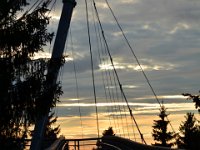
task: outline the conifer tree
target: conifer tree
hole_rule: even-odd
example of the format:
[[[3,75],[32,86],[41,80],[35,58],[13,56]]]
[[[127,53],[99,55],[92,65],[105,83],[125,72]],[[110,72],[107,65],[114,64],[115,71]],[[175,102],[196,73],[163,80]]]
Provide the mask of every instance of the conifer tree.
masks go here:
[[[62,92],[59,83],[54,87],[46,87],[46,74],[49,61],[45,59],[32,60],[33,55],[40,51],[42,52],[45,45],[52,40],[54,34],[47,31],[47,27],[50,18],[47,14],[48,10],[45,4],[36,8],[30,12],[22,11],[28,5],[27,0],[1,0],[0,9],[0,141],[1,149],[7,149],[12,150],[23,149],[24,144],[24,140],[29,132],[29,127],[35,123],[36,118],[46,111],[44,108],[52,108]],[[54,93],[53,102],[49,103],[48,93]]]
[[[186,120],[180,125],[179,130],[180,132],[177,140],[177,144],[179,148],[195,150],[200,149],[200,125],[199,121],[195,118],[193,113],[187,113],[185,117]]]
[[[167,131],[167,127],[169,123],[170,122],[166,120],[166,116],[167,118],[168,114],[166,114],[166,109],[163,105],[160,110],[160,114],[158,115],[160,119],[158,120],[154,120],[153,131],[152,135],[155,141],[155,143],[151,145],[160,146],[167,147],[171,147],[174,143],[172,141],[174,138],[175,134],[172,132]]]
[[[49,147],[49,145],[50,145],[56,140],[58,135],[60,131],[60,126],[58,125],[59,126],[55,126],[56,120],[57,122],[57,117],[54,117],[54,114],[56,113],[52,112],[49,114],[48,121],[48,123],[47,123],[44,135],[44,141],[42,145],[42,149],[45,149]]]

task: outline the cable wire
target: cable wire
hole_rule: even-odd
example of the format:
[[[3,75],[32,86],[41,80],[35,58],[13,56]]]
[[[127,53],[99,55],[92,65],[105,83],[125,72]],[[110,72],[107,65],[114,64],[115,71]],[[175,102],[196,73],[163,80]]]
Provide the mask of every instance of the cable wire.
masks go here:
[[[90,33],[89,19],[88,12],[88,7],[87,0],[85,0],[86,12],[87,28],[89,44],[90,55],[91,63],[92,75],[93,91],[95,103],[96,119],[97,123],[97,127],[98,137],[99,137],[99,123],[98,110],[97,105],[96,90],[95,86],[94,71],[93,57],[92,54],[91,40]]]
[[[129,112],[131,116],[132,120],[133,119],[139,133],[141,137],[143,143],[144,142],[146,145],[146,141],[144,139],[143,135],[140,130],[138,125],[133,114],[127,99],[122,87],[122,85],[119,79],[119,76],[118,75],[115,67],[113,61],[111,54],[109,50],[109,47],[107,42],[105,36],[103,29],[98,13],[96,6],[95,1],[93,0],[93,2],[96,13],[99,23],[102,33],[103,38],[107,48],[110,60],[111,63],[117,79],[120,89],[126,103],[129,110]]]
[[[72,38],[71,27],[69,31],[70,34],[71,46],[72,51],[73,63],[74,74],[76,86],[76,93],[78,101],[78,106],[79,116],[81,128],[82,134],[82,139],[83,137],[83,125],[82,116],[81,109],[79,104],[80,104],[79,89],[78,84],[78,80],[77,76],[76,65],[74,59],[74,53],[73,42]]]
[[[111,13],[113,16],[123,36],[128,46],[131,51],[131,52],[133,55],[140,69],[148,84],[152,92],[160,107],[161,108],[162,106],[160,101],[159,100],[157,95],[146,74],[144,71],[144,70],[139,61],[139,60],[136,55],[131,45],[130,44],[130,43],[123,30],[120,24],[119,23],[119,22],[112,9],[110,5],[107,0],[105,0],[106,3],[111,12]],[[169,121],[169,123],[174,133],[175,133],[175,131],[173,127],[168,118],[167,116],[167,121]]]
[[[93,20],[94,24],[93,22],[95,32],[97,45],[98,55],[100,63],[101,64],[103,64],[101,57],[100,49],[104,49],[102,47],[102,40],[100,35],[98,31],[99,31],[97,25],[96,26],[96,21],[94,16],[94,12],[93,8],[94,9],[92,4],[91,2],[92,14]],[[106,101],[107,104],[108,102],[108,95],[106,89],[105,79],[104,76],[103,71],[101,71],[101,75],[103,83],[103,87]],[[108,105],[106,108],[108,108],[105,110],[107,110],[109,121],[109,125],[111,126],[110,110]]]

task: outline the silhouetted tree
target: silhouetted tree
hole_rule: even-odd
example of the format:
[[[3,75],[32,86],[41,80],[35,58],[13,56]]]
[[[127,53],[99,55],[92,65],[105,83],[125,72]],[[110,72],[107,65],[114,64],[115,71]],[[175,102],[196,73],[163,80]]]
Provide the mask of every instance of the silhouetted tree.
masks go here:
[[[112,128],[113,127],[109,127],[108,129],[103,131],[102,135],[105,136],[115,136],[114,132]],[[108,148],[102,147],[102,146],[100,141],[98,140],[96,144],[97,148],[93,148],[92,150],[101,150],[106,149]]]
[[[102,136],[108,136],[106,135],[111,136],[115,135],[113,130],[112,127],[110,127],[106,130],[104,130],[102,134],[104,135]]]
[[[55,124],[57,120],[57,117],[54,117],[54,113],[50,113],[49,117],[48,118],[48,123],[47,123],[45,132],[44,137],[44,143],[42,147],[42,149],[48,148],[50,144],[51,145],[55,140],[59,137],[57,137],[60,131],[60,127],[59,125],[55,127],[54,123]]]
[[[181,95],[189,97],[186,99],[190,100],[194,100],[193,101],[195,104],[195,108],[198,109],[198,110],[200,114],[200,94],[196,95],[193,95],[189,93],[184,93]]]
[[[186,120],[183,122],[182,123],[179,128],[180,133],[177,140],[177,144],[179,148],[189,149],[194,150],[200,149],[200,126],[199,121],[195,118],[193,113],[187,113],[185,117]]]
[[[49,22],[49,17],[46,15],[48,10],[45,5],[39,7],[30,13],[28,12],[20,17],[16,15],[28,4],[26,0],[1,0],[0,9],[0,141],[1,149],[23,149],[24,144],[24,140],[27,136],[30,126],[35,123],[36,118],[47,111],[44,108],[53,107],[61,94],[62,94],[61,88],[58,83],[53,87],[46,87],[46,74],[49,61],[44,59],[32,60],[32,56],[39,51],[43,51],[43,46],[45,46],[47,42],[51,42],[54,33],[47,33],[47,26]],[[53,101],[50,104],[48,95],[50,95],[54,93]]]
[[[170,122],[166,120],[166,116],[167,118],[168,114],[166,114],[166,109],[163,105],[160,110],[159,118],[161,119],[157,120],[154,120],[153,131],[152,135],[155,141],[158,141],[154,143],[156,144],[151,144],[157,146],[171,147],[174,143],[175,142],[169,142],[171,141],[175,138],[175,134],[173,132],[169,132],[167,131],[167,127],[169,123]]]

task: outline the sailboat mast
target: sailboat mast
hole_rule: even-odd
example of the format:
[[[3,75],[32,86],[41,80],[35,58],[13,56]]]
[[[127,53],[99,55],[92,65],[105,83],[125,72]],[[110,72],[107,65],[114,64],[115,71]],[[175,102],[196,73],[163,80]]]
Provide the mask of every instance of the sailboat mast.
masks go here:
[[[63,0],[63,6],[61,15],[56,36],[52,54],[49,67],[48,66],[47,81],[47,85],[48,87],[52,87],[56,85],[57,80],[59,72],[61,65],[60,61],[61,62],[63,58],[63,54],[66,40],[67,37],[70,24],[73,11],[74,6],[75,8],[76,2],[75,0]],[[41,144],[43,140],[44,136],[45,128],[48,121],[48,117],[50,109],[51,108],[44,108],[47,110],[46,114],[38,117],[35,125],[33,137],[31,142],[31,146],[30,149],[33,150],[40,150],[41,148]],[[54,96],[52,95],[50,100],[49,98],[49,103],[52,103],[53,99]]]

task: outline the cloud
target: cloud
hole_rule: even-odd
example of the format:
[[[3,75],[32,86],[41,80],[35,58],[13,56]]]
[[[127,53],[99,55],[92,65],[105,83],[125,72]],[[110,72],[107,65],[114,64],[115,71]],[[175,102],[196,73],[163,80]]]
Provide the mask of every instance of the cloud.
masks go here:
[[[158,95],[158,97],[157,95],[158,99],[185,99],[185,97],[181,95]],[[136,98],[142,100],[147,99],[151,99],[156,97],[150,96],[144,96],[146,97]]]
[[[184,30],[185,29],[186,30],[190,28],[190,26],[184,23],[179,23],[173,28],[175,29],[172,29],[169,33],[169,34],[173,34],[177,32],[179,30]]]
[[[133,64],[129,63],[124,60],[119,60],[119,62],[116,62],[116,61],[112,64],[114,64],[114,68],[111,63],[105,63],[99,64],[99,68],[102,70],[113,70],[115,67],[115,69],[119,69],[128,71],[130,70],[141,71],[141,68],[145,71],[162,70],[170,70],[175,68],[175,65],[174,64],[166,63],[157,62],[152,60],[145,59],[141,59],[140,61],[141,65],[142,63],[141,67],[138,64]]]
[[[196,0],[175,0],[171,1],[161,0],[123,0],[119,1],[111,0],[109,2],[134,51],[159,99],[163,100],[172,117],[172,123],[178,130],[178,124],[180,120],[187,111],[196,112],[192,103],[188,103],[180,94],[184,92],[189,92],[193,93],[199,90],[199,77],[200,71],[199,67],[200,27],[200,3]],[[60,122],[64,128],[63,132],[71,137],[77,135],[81,136],[76,129],[73,122],[80,126],[79,119],[79,110],[78,106],[81,105],[81,111],[85,121],[88,119],[85,124],[85,128],[92,128],[91,132],[87,130],[87,136],[91,135],[94,136],[95,128],[95,116],[94,99],[91,74],[90,56],[86,22],[84,1],[77,1],[77,6],[75,7],[71,25],[72,41],[69,35],[66,44],[66,54],[71,58],[64,66],[62,72],[62,84],[64,93],[61,99],[62,103],[58,103],[58,112],[59,116],[66,117],[66,122],[63,118]],[[134,57],[131,52],[107,7],[103,1],[96,1],[97,7],[108,46],[122,86],[134,112],[139,124],[145,135],[150,138],[151,129],[152,123],[158,113],[158,105]],[[105,122],[106,117],[116,114],[115,117],[119,114],[111,111],[109,114],[104,113],[107,107],[112,110],[113,104],[105,104],[106,99],[104,85],[106,89],[107,94],[116,97],[115,88],[120,88],[114,84],[113,69],[106,51],[105,50],[105,45],[100,43],[100,37],[96,35],[93,19],[94,11],[89,1],[88,7],[89,11],[90,31],[94,64],[94,75],[98,105],[101,113],[102,125],[101,131],[110,124]],[[61,8],[59,2],[53,14],[49,30],[56,32],[58,20]],[[77,76],[79,97],[77,98],[73,61],[75,62]],[[71,133],[65,128],[72,127],[75,134]],[[125,106],[125,103],[120,102],[120,107]],[[97,31],[101,32],[97,26]],[[119,129],[116,124],[117,131]],[[72,55],[72,48],[74,51]],[[99,58],[99,51],[101,60]],[[113,76],[106,75],[106,73]],[[78,99],[80,100],[78,105]]]
[[[124,110],[117,110],[123,108],[123,106],[127,106],[128,105],[124,102],[100,103],[94,104],[96,103],[84,103],[80,102],[78,103],[61,103],[57,105],[57,107],[64,108],[64,107],[73,109],[73,107],[77,107],[76,108],[80,107],[80,109],[85,109],[97,106],[99,111],[98,112],[98,113],[108,115],[108,114],[112,116],[112,115],[119,116],[123,114],[124,113],[128,115],[129,115],[129,112],[127,108]],[[143,102],[137,103],[129,102],[129,106],[133,109],[134,114],[139,115],[146,114],[152,115],[158,113],[159,113],[160,105],[155,103],[141,103]],[[167,103],[163,105],[167,108],[168,112],[175,114],[181,113],[181,114],[187,111],[193,111],[194,109],[194,105],[191,103],[177,103],[173,102],[171,103]],[[91,108],[91,111],[88,110],[88,114],[86,115],[90,115],[93,113]],[[107,111],[110,109],[111,110],[112,110],[111,112],[107,112],[105,114],[106,109],[105,109],[107,106]],[[112,109],[113,109],[114,108],[115,110],[114,113]],[[67,115],[74,115],[71,113]]]

